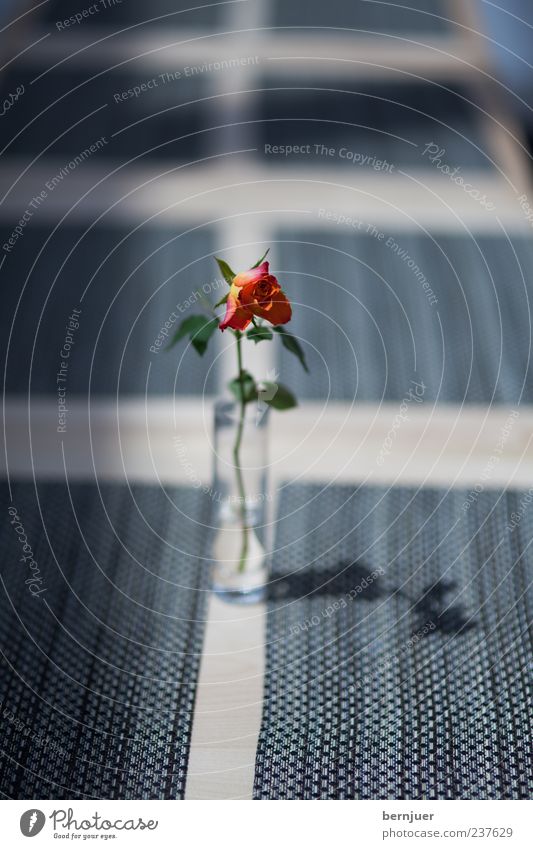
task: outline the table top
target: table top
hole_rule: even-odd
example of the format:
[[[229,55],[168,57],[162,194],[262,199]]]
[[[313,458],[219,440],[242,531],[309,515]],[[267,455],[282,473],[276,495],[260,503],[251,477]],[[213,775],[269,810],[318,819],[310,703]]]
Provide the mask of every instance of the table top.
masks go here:
[[[281,480],[300,484],[320,481],[355,487],[411,487],[415,490],[434,488],[471,490],[481,483],[485,494],[507,488],[528,489],[531,485],[533,408],[521,407],[518,411],[496,406],[419,405],[402,424],[395,448],[384,465],[375,462],[397,412],[396,403],[360,406],[305,404],[289,415],[273,417],[270,441],[274,490]],[[57,412],[50,401],[32,401],[30,411],[26,402],[12,401],[6,405],[5,436],[8,480],[130,482],[191,486],[190,477],[174,451],[176,433],[187,446],[188,457],[201,480],[209,480],[211,461],[209,442],[211,412],[209,404],[190,399],[177,405],[164,400],[124,403],[72,403],[66,433],[56,433]],[[252,799],[263,708],[268,604],[232,606],[212,596],[207,601],[204,640],[199,666],[185,793],[187,799]]]

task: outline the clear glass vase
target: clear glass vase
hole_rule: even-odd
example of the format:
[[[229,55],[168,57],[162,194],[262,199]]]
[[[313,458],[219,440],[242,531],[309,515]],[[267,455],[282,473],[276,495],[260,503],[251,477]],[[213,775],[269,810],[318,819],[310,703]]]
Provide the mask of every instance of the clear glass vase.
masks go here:
[[[213,591],[227,602],[252,603],[262,600],[265,596],[268,570],[267,556],[268,548],[268,533],[271,497],[268,488],[268,430],[269,408],[264,402],[248,403],[243,411],[238,402],[223,398],[215,403],[215,454],[213,496],[215,500],[215,536],[213,546]]]

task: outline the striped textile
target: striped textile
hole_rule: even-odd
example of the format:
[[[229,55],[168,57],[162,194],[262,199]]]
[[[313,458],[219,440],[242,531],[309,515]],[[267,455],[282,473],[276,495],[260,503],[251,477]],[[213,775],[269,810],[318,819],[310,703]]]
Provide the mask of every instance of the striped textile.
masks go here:
[[[209,569],[201,554],[206,551],[206,499],[193,490],[120,485],[56,484],[38,485],[38,499],[31,483],[16,483],[10,500],[6,483],[0,487],[4,528],[1,545],[2,577],[0,636],[3,657],[0,684],[0,787],[7,798],[60,799],[103,798],[107,799],[182,798],[184,794],[197,677],[202,648]],[[40,573],[23,560],[22,532],[25,536]],[[33,586],[27,583],[33,576],[42,580]]]
[[[402,233],[379,230],[384,236],[350,232],[340,226],[334,231],[283,232],[276,246],[277,268],[286,290],[296,307],[290,330],[303,341],[311,372],[304,375],[298,362],[284,350],[280,350],[278,366],[285,382],[297,389],[299,398],[357,401],[399,400],[405,397],[414,380],[425,383],[424,401],[515,404],[533,402],[533,366],[531,357],[533,285],[533,241],[529,236],[505,237]]]
[[[131,396],[213,393],[216,385],[214,358],[217,336],[203,359],[183,342],[169,354],[163,350],[182,319],[201,310],[202,286],[213,302],[225,282],[217,279],[211,231],[203,228],[185,235],[175,228],[134,223],[128,225],[100,224],[93,227],[64,224],[54,232],[54,225],[31,227],[6,258],[3,269],[10,281],[0,319],[0,362],[7,360],[6,391],[15,395],[55,395],[59,388],[65,388],[69,396],[108,395],[124,398]],[[72,310],[80,310],[67,361],[66,382],[58,384],[64,346]]]
[[[254,794],[257,799],[525,799],[533,790],[531,752],[531,641],[527,629],[531,619],[533,512],[523,492],[484,491],[472,499],[466,491],[454,490],[336,486],[292,485],[283,490],[272,571],[273,585],[269,603],[264,711],[257,753]]]

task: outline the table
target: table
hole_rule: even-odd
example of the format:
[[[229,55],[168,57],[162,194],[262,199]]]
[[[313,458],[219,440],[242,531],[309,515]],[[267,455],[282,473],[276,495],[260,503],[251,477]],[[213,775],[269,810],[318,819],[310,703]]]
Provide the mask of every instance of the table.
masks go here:
[[[484,496],[505,486],[527,489],[530,485],[530,470],[532,412],[522,407],[517,415],[505,408],[459,407],[443,405],[423,405],[413,410],[398,436],[398,450],[391,453],[387,463],[379,467],[375,461],[396,412],[396,405],[364,405],[351,410],[341,404],[329,406],[325,416],[319,405],[305,405],[292,414],[289,428],[282,416],[274,419],[272,437],[274,487],[284,480],[325,481],[353,487],[363,483],[367,486],[462,487],[467,493],[482,481]],[[113,405],[103,403],[72,405],[66,433],[59,438],[54,425],[55,409],[48,403],[31,402],[31,441],[29,436],[26,404],[14,402],[7,407],[6,426],[10,479],[65,479],[65,468],[70,482],[81,480],[155,482],[186,485],[191,483],[174,452],[173,438],[178,431],[201,478],[208,476],[210,460],[204,436],[210,414],[199,401],[181,404],[177,421],[171,402]],[[266,606],[231,607],[211,597],[206,606],[206,624],[192,722],[192,731],[185,789],[186,798],[251,798],[262,714],[265,661]],[[487,466],[505,430],[506,439],[497,461]],[[256,787],[256,796],[269,791]]]

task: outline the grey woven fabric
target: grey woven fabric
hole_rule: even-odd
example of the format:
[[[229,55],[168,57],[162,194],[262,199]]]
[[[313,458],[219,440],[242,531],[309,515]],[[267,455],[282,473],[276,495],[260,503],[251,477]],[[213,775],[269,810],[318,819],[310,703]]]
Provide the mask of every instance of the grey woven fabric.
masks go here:
[[[266,72],[260,83],[261,91],[257,98],[260,121],[256,129],[259,141],[257,155],[267,167],[287,168],[294,177],[301,167],[308,175],[312,169],[335,169],[335,180],[351,186],[358,181],[359,175],[380,172],[384,175],[407,171],[416,179],[423,179],[424,172],[435,168],[429,157],[440,151],[440,162],[451,168],[484,170],[493,167],[486,148],[482,126],[472,104],[476,99],[474,92],[450,79],[434,82],[407,80],[367,81],[346,77],[340,70],[337,77],[326,79],[316,66],[313,74],[308,73],[304,78],[287,72],[282,79]],[[284,4],[287,9],[294,4]]]
[[[100,67],[97,75],[81,63],[62,64],[51,67],[44,62],[31,67],[22,57],[12,63],[0,82],[0,98],[18,79],[27,97],[20,100],[20,110],[11,110],[5,115],[3,161],[17,156],[20,168],[26,166],[31,174],[35,159],[49,163],[49,180],[58,173],[62,162],[68,170],[69,162],[103,138],[103,145],[86,158],[76,165],[80,170],[92,167],[97,160],[106,173],[119,166],[125,173],[161,160],[175,167],[206,155],[209,136],[206,125],[209,117],[201,101],[208,91],[205,80],[197,77],[172,79],[175,68],[154,69],[153,77],[143,57],[131,56],[129,62]],[[120,98],[121,94],[164,72],[169,72],[168,82],[151,87],[148,98],[141,96]],[[105,194],[105,179],[102,186],[95,183],[91,195]],[[65,39],[71,41],[73,34],[64,33]],[[116,197],[116,205],[122,212],[123,206]]]
[[[211,28],[219,22],[220,12],[224,10],[224,6],[218,3],[202,4],[191,3],[187,0],[153,0],[149,7],[141,0],[131,0],[127,3],[108,4],[104,9],[104,15],[91,14],[84,18],[83,22],[85,26],[93,25],[98,28],[115,28],[120,30],[133,25],[137,27],[142,23],[142,32],[147,27],[155,27],[180,30],[188,27],[195,29]],[[46,21],[52,24],[67,19],[77,12],[83,12],[87,8],[85,0],[51,0],[41,11]]]
[[[365,2],[365,0],[351,0],[350,4],[342,0],[330,0],[326,5],[318,0],[293,0],[289,3],[279,0],[274,0],[272,17],[275,25],[286,27],[313,27],[350,28],[363,31],[366,35],[397,32],[415,34],[439,33],[449,31],[450,27],[446,6],[441,0],[410,0],[408,5],[396,0],[387,4],[386,11],[378,4]]]
[[[486,491],[474,496],[461,490],[331,487],[296,485],[283,490],[273,565],[271,598],[269,602],[264,713],[258,746],[254,794],[258,799],[377,798],[486,799],[525,798],[532,790],[530,643],[533,518],[533,496],[527,493]]]
[[[219,337],[215,337],[208,353],[202,358],[184,341],[169,354],[164,349],[183,318],[202,311],[200,299],[205,292],[214,300],[226,282],[218,281],[213,256],[212,232],[206,227],[185,235],[174,227],[134,222],[126,225],[113,223],[90,225],[64,224],[53,233],[54,225],[31,226],[23,239],[5,259],[4,270],[10,279],[0,320],[0,362],[3,368],[7,357],[5,391],[15,394],[45,394],[56,397],[59,388],[67,390],[67,397],[95,395],[123,396],[212,394],[216,385],[214,354]],[[74,309],[80,310],[69,353],[65,384],[58,381],[68,321]],[[3,229],[4,242],[8,227]]]
[[[0,490],[4,526],[1,545],[2,585],[0,604],[1,675],[0,696],[0,791],[9,798],[182,798],[184,793],[195,691],[202,646],[207,590],[207,562],[199,556],[206,548],[206,504],[197,491],[135,485],[130,492],[126,486],[75,484],[69,488],[57,483],[38,486],[39,504],[31,483],[15,484],[11,503],[6,483]],[[15,508],[42,580],[32,588],[26,581],[36,576],[25,556],[9,508]],[[44,588],[43,594],[34,596],[32,592]]]
[[[533,402],[533,360],[531,356],[533,287],[533,239],[529,237],[462,236],[458,234],[398,232],[379,227],[367,234],[365,222],[361,233],[340,225],[333,231],[284,232],[276,246],[277,272],[295,307],[290,331],[301,338],[311,370],[304,375],[298,362],[284,350],[280,351],[279,370],[287,383],[297,389],[299,397],[367,401],[403,399],[415,380],[424,382],[424,401],[519,404]]]

